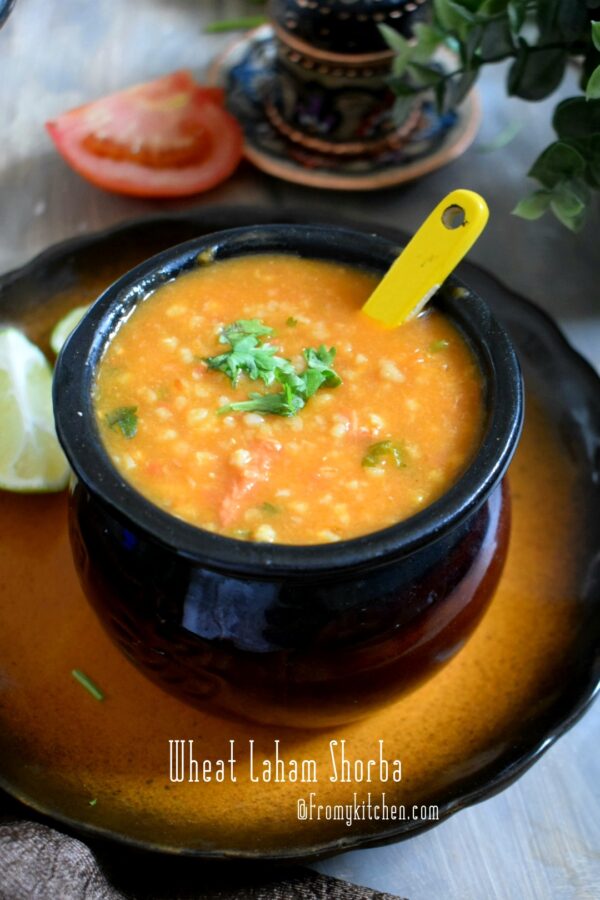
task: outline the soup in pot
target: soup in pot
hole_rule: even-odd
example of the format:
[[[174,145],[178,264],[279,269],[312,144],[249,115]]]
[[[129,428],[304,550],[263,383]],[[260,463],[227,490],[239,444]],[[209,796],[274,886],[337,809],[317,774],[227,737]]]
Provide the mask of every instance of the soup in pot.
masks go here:
[[[205,265],[164,285],[142,301],[113,337],[99,366],[94,397],[99,430],[107,452],[121,475],[152,503],[195,526],[238,539],[285,544],[314,544],[343,540],[383,529],[415,514],[437,499],[461,476],[480,444],[484,420],[482,376],[471,350],[459,331],[443,313],[432,307],[399,328],[388,331],[360,311],[379,280],[373,273],[343,265],[285,255],[252,255]]]

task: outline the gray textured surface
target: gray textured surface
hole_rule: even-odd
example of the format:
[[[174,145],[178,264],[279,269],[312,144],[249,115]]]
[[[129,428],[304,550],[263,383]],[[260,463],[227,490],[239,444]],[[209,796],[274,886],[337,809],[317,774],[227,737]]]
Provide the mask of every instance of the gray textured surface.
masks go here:
[[[54,152],[41,124],[50,116],[109,91],[184,66],[201,73],[212,56],[232,38],[203,36],[201,23],[257,7],[232,0],[21,0],[0,36],[0,215],[0,270],[11,269],[55,241],[158,210],[186,205],[130,200],[103,193],[79,179]],[[418,900],[548,900],[594,900],[600,896],[600,708],[594,709],[518,783],[494,799],[463,812],[435,830],[400,845],[347,854],[318,866],[322,871]],[[529,187],[523,173],[551,134],[549,122],[553,100],[536,106],[504,100],[498,69],[482,81],[485,121],[476,145],[461,159],[419,183],[377,194],[331,194],[288,185],[243,166],[232,181],[189,204],[243,203],[280,208],[302,206],[392,224],[412,230],[446,191],[462,185],[485,194],[493,214],[487,230],[471,256],[499,276],[502,280],[554,314],[579,350],[600,369],[599,215],[597,208],[585,233],[575,238],[549,218],[532,225],[509,216],[510,209]],[[507,148],[490,154],[477,150],[515,118],[523,123],[523,130]]]

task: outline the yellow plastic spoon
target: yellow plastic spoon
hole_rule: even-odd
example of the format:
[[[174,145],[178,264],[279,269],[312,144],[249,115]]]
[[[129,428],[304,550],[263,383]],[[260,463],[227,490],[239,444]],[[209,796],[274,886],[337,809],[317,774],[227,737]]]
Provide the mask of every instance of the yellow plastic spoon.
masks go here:
[[[364,305],[362,311],[388,328],[397,327],[417,315],[474,244],[486,225],[489,215],[487,204],[478,193],[460,188],[448,194],[431,213],[393,264]]]

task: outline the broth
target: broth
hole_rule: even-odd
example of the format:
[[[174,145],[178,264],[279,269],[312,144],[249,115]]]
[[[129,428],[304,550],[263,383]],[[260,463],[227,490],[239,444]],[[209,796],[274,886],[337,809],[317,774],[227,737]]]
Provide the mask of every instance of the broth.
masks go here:
[[[112,461],[126,480],[156,505],[194,525],[240,539],[288,544],[312,544],[346,539],[388,527],[420,511],[447,490],[463,472],[480,442],[484,417],[481,374],[472,353],[455,327],[440,311],[432,308],[396,330],[386,330],[360,311],[379,279],[369,273],[343,265],[285,255],[255,255],[214,263],[178,277],[146,298],[117,332],[100,363],[95,391],[95,406],[101,435]],[[278,415],[264,410],[264,395],[281,395],[282,384],[253,379],[243,370],[236,386],[223,368],[231,364],[233,351],[237,362],[251,358],[270,367],[274,355],[295,379],[333,368],[342,384],[329,377],[293,416]],[[241,347],[227,327],[243,318],[236,331],[273,329],[272,333],[254,334]],[[247,401],[250,394],[260,395],[252,409],[228,409],[229,404]]]

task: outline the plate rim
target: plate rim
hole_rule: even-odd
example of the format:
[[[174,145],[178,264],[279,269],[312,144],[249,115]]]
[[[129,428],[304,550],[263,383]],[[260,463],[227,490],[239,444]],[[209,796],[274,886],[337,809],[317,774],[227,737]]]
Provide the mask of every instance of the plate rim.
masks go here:
[[[503,765],[499,772],[455,797],[440,804],[438,820],[419,823],[403,830],[388,829],[377,834],[357,834],[328,840],[312,846],[268,853],[260,852],[177,846],[136,838],[110,828],[95,825],[52,810],[25,792],[18,789],[0,772],[0,788],[23,805],[53,822],[62,824],[75,833],[116,843],[130,848],[149,852],[219,862],[235,860],[280,863],[306,863],[364,847],[375,847],[405,840],[439,825],[460,810],[488,799],[511,785],[535,764],[554,743],[575,725],[589,709],[600,692],[600,646],[596,646],[580,692],[566,715],[550,723],[542,736],[527,750],[517,749],[515,758]],[[38,268],[90,248],[95,244],[127,232],[134,234],[138,230],[157,228],[174,222],[205,227],[203,223],[219,213],[224,221],[233,220],[235,224],[220,224],[218,228],[239,226],[239,218],[259,220],[255,224],[309,222],[324,224],[351,225],[345,217],[327,216],[321,212],[299,207],[279,210],[269,207],[255,208],[247,204],[229,205],[214,204],[188,209],[135,217],[87,234],[73,236],[51,245],[20,265],[0,274],[0,329],[3,321],[2,310],[5,290],[18,281],[34,276]],[[526,311],[529,318],[536,321],[548,338],[579,372],[580,377],[587,382],[590,393],[596,393],[600,402],[600,376],[593,367],[572,345],[551,316],[543,309],[506,285],[497,276],[469,261],[460,266],[457,274],[469,283],[463,272],[478,272],[497,286]],[[363,219],[351,223],[355,229],[379,233],[402,245],[409,237],[402,229]]]

